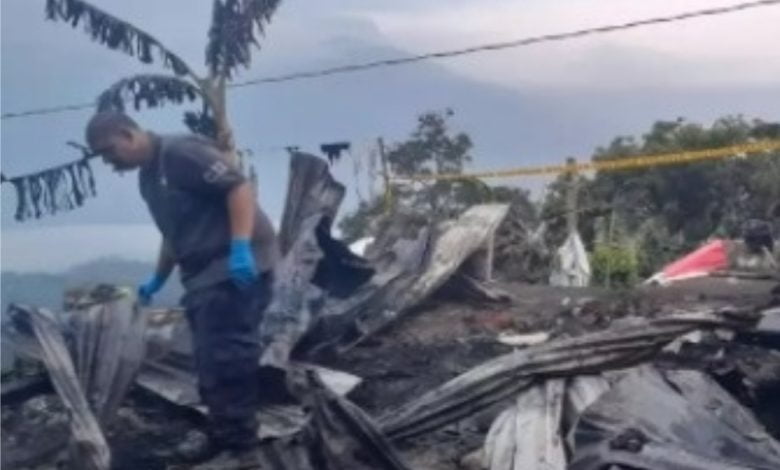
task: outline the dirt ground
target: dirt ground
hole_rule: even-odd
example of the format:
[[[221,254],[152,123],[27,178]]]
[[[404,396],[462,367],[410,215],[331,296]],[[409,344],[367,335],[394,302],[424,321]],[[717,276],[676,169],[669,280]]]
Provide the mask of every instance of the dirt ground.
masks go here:
[[[505,304],[473,305],[465,303],[431,302],[398,321],[394,326],[326,365],[359,375],[365,380],[349,397],[375,417],[424,393],[479,364],[512,349],[496,340],[500,332],[526,333],[544,331],[555,337],[575,335],[605,328],[616,319],[631,315],[654,316],[680,309],[730,305],[760,307],[770,304],[772,283],[759,281],[735,281],[714,278],[690,281],[669,287],[647,287],[623,291],[606,291],[598,289],[572,289],[516,284],[500,285],[513,299]],[[117,470],[161,470],[165,468],[164,456],[197,422],[190,413],[176,409],[135,389],[120,411],[117,423],[109,434]],[[747,405],[759,409],[759,418],[775,432],[780,432],[780,404],[775,398],[780,391],[780,354],[748,346],[730,346],[724,343],[730,361],[713,361],[707,351],[692,351],[687,365],[720,374],[721,383]],[[438,470],[459,468],[458,463],[465,454],[479,448],[493,418],[500,410],[501,406],[422,437],[399,443],[399,448],[411,467]],[[31,443],[44,422],[59,414],[56,396],[51,395],[15,407],[3,406],[3,468],[54,468],[49,466],[15,464],[11,467],[6,451],[26,441]],[[746,370],[754,377],[767,376],[767,383],[774,383],[775,389],[765,387],[759,392],[743,383]],[[52,443],[66,436],[67,429],[60,422],[46,423],[45,430],[54,434],[46,439]],[[658,361],[672,367],[680,365],[662,357]],[[19,424],[20,416],[29,424]]]

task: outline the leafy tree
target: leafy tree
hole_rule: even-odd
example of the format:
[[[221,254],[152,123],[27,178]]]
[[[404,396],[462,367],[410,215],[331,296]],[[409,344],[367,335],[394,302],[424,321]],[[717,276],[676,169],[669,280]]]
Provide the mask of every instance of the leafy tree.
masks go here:
[[[240,67],[250,66],[252,46],[261,47],[258,38],[262,36],[281,0],[214,0],[212,19],[209,30],[205,56],[207,71],[201,76],[180,57],[147,32],[83,0],[46,0],[46,15],[49,20],[66,22],[75,28],[80,27],[95,41],[109,48],[137,58],[143,64],[159,63],[170,70],[171,74],[142,74],[122,78],[99,95],[97,105],[99,110],[125,110],[128,101],[137,110],[143,107],[155,107],[170,103],[178,104],[200,100],[201,110],[187,112],[184,117],[185,124],[193,131],[213,137],[230,158],[236,158],[236,147],[228,118],[226,96],[226,85],[235,75]]]
[[[403,175],[460,174],[467,163],[471,162],[470,151],[472,147],[471,139],[464,133],[452,134],[447,128],[447,119],[454,114],[450,109],[442,113],[427,112],[418,118],[418,126],[409,139],[391,147],[387,154],[387,160],[394,175]],[[474,194],[473,183],[467,183],[457,180],[421,180],[408,185],[394,184],[393,189],[394,204],[397,208],[407,211],[427,214],[432,218],[447,218],[458,212],[462,205],[462,199]]]
[[[348,243],[351,243],[365,236],[374,235],[376,232],[372,226],[372,222],[380,217],[384,212],[384,204],[380,198],[375,198],[369,201],[361,201],[357,209],[353,212],[344,214],[340,220],[338,225],[342,239]]]
[[[455,175],[450,179],[428,180],[422,179],[410,183],[391,182],[390,200],[381,195],[361,202],[356,210],[342,217],[339,227],[345,240],[353,241],[362,237],[379,233],[392,218],[386,215],[402,213],[406,223],[414,225],[428,224],[455,217],[472,205],[487,202],[512,202],[523,216],[536,217],[535,208],[530,201],[528,192],[517,188],[491,187],[480,180],[471,178],[457,178],[471,161],[472,141],[466,133],[453,133],[448,128],[448,119],[454,114],[450,109],[440,113],[434,112],[423,113],[418,119],[417,127],[406,141],[389,146],[386,158],[392,174],[396,176],[415,175]]]
[[[421,180],[409,183],[394,181],[384,195],[375,197],[367,201],[362,201],[354,212],[344,215],[338,225],[345,240],[350,241],[379,232],[386,215],[404,212],[409,222],[413,220],[420,224],[447,217],[457,210],[457,199],[472,196],[477,191],[470,185],[454,180]],[[454,114],[450,109],[442,113],[430,112],[419,115],[417,127],[406,141],[389,145],[385,159],[393,176],[443,174],[459,174],[471,159],[469,153],[472,146],[470,138],[464,133],[452,134],[447,127],[447,119]]]
[[[578,228],[589,250],[594,252],[594,262],[626,269],[616,275],[627,282],[649,275],[665,263],[712,237],[735,237],[746,220],[753,218],[773,219],[777,229],[780,219],[780,151],[745,157],[738,155],[724,159],[671,166],[664,166],[612,172],[597,172],[594,176],[578,175]],[[509,217],[533,226],[539,221],[545,222],[547,248],[559,247],[566,235],[566,193],[570,175],[561,175],[549,185],[539,216],[527,193],[512,188],[491,187],[473,179],[457,178],[440,181],[423,181],[410,185],[393,184],[394,203],[389,209],[417,215],[414,223],[425,223],[456,215],[470,205],[491,201],[512,201],[514,211],[522,208],[522,215]],[[719,119],[709,127],[683,120],[657,122],[641,137],[620,136],[594,152],[593,159],[597,161],[729,146],[761,139],[780,139],[780,123],[750,121],[738,116]],[[420,118],[417,129],[408,140],[392,147],[387,157],[394,175],[461,173],[470,161],[470,141],[465,134],[452,135],[446,128],[448,114],[427,113]],[[366,202],[342,220],[341,227],[348,240],[381,232],[388,207],[380,197]],[[520,246],[523,240],[506,237],[508,246]],[[519,263],[524,271],[529,263]]]
[[[614,172],[598,172],[594,178],[581,180],[580,206],[598,208],[592,211],[584,210],[578,222],[586,244],[592,248],[597,241],[599,224],[603,227],[605,218],[612,217],[621,228],[623,240],[637,247],[640,275],[646,276],[668,261],[693,248],[711,236],[732,237],[739,235],[740,226],[749,218],[769,218],[780,197],[780,156],[777,151],[748,158],[735,157],[716,161]],[[742,117],[724,117],[709,127],[679,119],[674,121],[659,121],[641,138],[617,137],[608,146],[597,148],[593,160],[609,160],[637,156],[721,147],[743,143],[758,139],[780,139],[780,124],[746,120]],[[543,217],[563,208],[562,177],[552,184],[543,209]],[[560,235],[562,220],[552,232]]]

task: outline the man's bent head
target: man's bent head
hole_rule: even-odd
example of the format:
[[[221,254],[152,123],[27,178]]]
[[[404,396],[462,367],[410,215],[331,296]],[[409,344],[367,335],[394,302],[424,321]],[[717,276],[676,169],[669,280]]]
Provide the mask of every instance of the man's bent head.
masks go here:
[[[137,168],[153,156],[153,150],[151,140],[147,132],[141,129],[135,121],[125,114],[117,111],[103,111],[95,114],[88,123],[86,129],[86,139],[89,146],[94,152],[100,154],[104,160],[118,170],[127,170]]]

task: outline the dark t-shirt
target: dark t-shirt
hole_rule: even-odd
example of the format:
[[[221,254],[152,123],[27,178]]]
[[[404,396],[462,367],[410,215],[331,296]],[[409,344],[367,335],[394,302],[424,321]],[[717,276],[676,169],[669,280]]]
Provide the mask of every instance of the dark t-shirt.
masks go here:
[[[173,254],[180,269],[183,284],[189,291],[219,283],[229,278],[227,262],[231,237],[227,198],[229,191],[246,180],[240,170],[225,160],[211,140],[195,135],[177,136],[153,136],[155,147],[155,157],[140,169],[139,176],[140,191],[156,224]],[[251,242],[259,270],[265,272],[273,270],[278,258],[278,247],[273,227],[264,212],[257,206]]]

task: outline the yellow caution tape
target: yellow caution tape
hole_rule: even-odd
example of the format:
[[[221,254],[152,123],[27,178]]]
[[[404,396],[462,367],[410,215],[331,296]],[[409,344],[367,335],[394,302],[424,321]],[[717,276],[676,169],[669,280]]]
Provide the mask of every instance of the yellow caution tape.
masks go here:
[[[752,154],[780,149],[780,140],[769,140],[718,148],[666,154],[619,158],[614,159],[519,168],[503,170],[456,174],[456,173],[437,174],[395,175],[392,180],[398,182],[409,182],[429,180],[457,180],[471,178],[502,178],[524,176],[532,176],[587,171],[612,171],[681,164],[706,160],[726,158],[734,156],[747,156]]]

